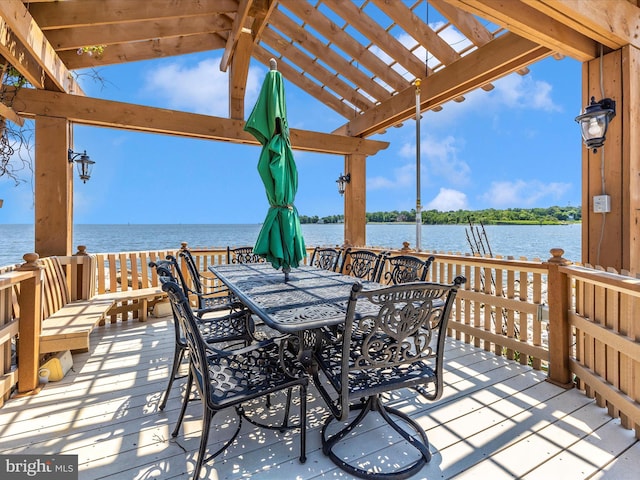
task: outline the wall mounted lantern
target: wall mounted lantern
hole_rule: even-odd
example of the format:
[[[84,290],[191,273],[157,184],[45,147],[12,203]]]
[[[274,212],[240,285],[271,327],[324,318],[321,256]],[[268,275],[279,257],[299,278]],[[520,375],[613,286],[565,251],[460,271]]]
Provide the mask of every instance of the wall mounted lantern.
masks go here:
[[[616,116],[615,105],[615,101],[608,98],[604,98],[598,102],[595,101],[595,97],[591,97],[591,102],[585,109],[583,114],[576,117],[574,120],[580,124],[583,139],[586,146],[596,152],[598,148],[604,145],[605,138],[609,123]]]
[[[82,153],[77,153],[72,151],[72,149],[68,149],[68,159],[69,163],[76,162],[79,178],[85,183],[89,180],[91,175],[93,166],[96,163],[87,155],[86,150]]]
[[[344,175],[341,174],[336,181],[338,186],[338,191],[340,195],[344,195],[346,187],[346,186],[350,181],[350,173]]]

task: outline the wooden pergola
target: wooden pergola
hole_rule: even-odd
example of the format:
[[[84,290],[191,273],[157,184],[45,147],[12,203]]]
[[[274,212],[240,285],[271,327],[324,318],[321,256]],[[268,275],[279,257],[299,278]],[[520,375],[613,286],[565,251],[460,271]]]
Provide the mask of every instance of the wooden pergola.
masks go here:
[[[345,118],[332,132],[291,131],[293,148],[345,155],[345,172],[352,175],[345,194],[345,239],[356,245],[365,244],[366,159],[388,145],[368,138],[415,116],[415,79],[422,80],[421,111],[445,108],[447,102],[464,100],[464,94],[479,88],[490,90],[492,81],[514,72],[526,74],[528,65],[550,56],[574,58],[583,63],[583,105],[592,97],[601,98],[601,82],[607,97],[616,101],[618,113],[607,134],[607,148],[594,153],[582,147],[576,127],[575,145],[583,150],[583,227],[582,262],[640,272],[640,153],[640,105],[640,6],[637,0],[231,0],[4,0],[0,1],[0,55],[35,87],[18,89],[11,103],[5,98],[0,113],[5,119],[35,118],[35,246],[40,256],[72,254],[73,196],[72,168],[67,160],[70,124],[84,124],[250,144],[256,141],[243,131],[245,85],[251,60],[267,65],[274,56],[284,77]],[[229,116],[221,118],[126,104],[85,96],[71,72],[82,69],[204,51],[221,51],[220,69],[229,74]],[[601,161],[611,200],[611,213],[592,213],[592,197],[601,194]],[[427,8],[436,10],[449,21],[435,30],[427,21]],[[442,32],[450,27],[467,39],[453,46],[443,40]],[[436,59],[427,66],[416,53],[424,48]]]

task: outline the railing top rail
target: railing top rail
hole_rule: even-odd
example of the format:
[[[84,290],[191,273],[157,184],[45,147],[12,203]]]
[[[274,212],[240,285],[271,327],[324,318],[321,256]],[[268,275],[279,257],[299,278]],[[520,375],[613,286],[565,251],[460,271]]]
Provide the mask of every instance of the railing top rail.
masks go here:
[[[36,273],[39,274],[39,271],[22,271],[15,270],[1,274],[0,275],[0,290],[11,286],[16,285],[25,280],[34,276]]]
[[[571,265],[559,267],[560,272],[576,279],[586,281],[592,284],[635,296],[640,296],[640,279],[616,273],[599,270],[581,266],[574,266]]]
[[[454,254],[430,253],[435,257],[436,261],[445,261],[452,264],[471,263],[476,266],[491,268],[499,268],[509,270],[526,270],[537,273],[545,273],[549,270],[545,261],[537,260],[527,260],[507,258],[483,257],[466,254]]]

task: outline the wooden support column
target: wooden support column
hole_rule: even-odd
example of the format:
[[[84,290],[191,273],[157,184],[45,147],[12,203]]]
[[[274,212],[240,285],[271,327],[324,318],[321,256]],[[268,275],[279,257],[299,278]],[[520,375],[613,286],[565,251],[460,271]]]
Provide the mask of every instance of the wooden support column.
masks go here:
[[[350,173],[350,181],[346,186],[344,198],[344,238],[345,244],[357,246],[366,246],[366,155],[360,154],[350,154],[345,156],[345,175]]]
[[[36,263],[38,255],[34,253],[29,253],[24,256],[26,263],[16,270],[23,271],[33,271],[34,275],[21,282],[18,297],[20,308],[20,316],[18,346],[19,350],[18,389],[19,393],[26,393],[35,390],[38,385],[38,371],[40,364],[40,339],[42,315],[41,302],[42,289],[40,268]]]
[[[626,99],[624,103],[624,110],[617,110],[623,122],[623,147],[622,152],[624,165],[628,165],[629,177],[629,183],[626,187],[628,194],[624,197],[629,203],[625,207],[628,220],[628,244],[624,245],[625,253],[623,260],[623,267],[635,273],[640,273],[640,137],[637,133],[640,129],[640,49],[630,46],[625,46],[622,50],[623,97]]]
[[[548,278],[549,326],[549,372],[548,381],[565,388],[573,388],[570,367],[570,347],[572,340],[568,317],[570,292],[570,283],[566,274],[560,272],[560,267],[572,263],[562,257],[564,250],[557,248],[551,250],[552,257],[546,263],[548,267]]]
[[[599,57],[583,65],[583,105],[588,105],[591,97],[598,101],[604,98],[612,98],[616,103],[616,117],[611,121],[604,146],[595,153],[582,145],[583,157],[583,177],[582,262],[620,270],[624,269],[636,273],[640,272],[640,140],[637,134],[640,124],[640,51],[631,45],[603,56],[602,63]],[[593,213],[593,197],[602,194],[610,195],[611,209],[610,213]]]
[[[73,201],[73,164],[68,163],[69,133],[69,123],[67,119],[42,116],[36,116],[35,129],[35,250],[42,257],[54,255],[72,255]]]

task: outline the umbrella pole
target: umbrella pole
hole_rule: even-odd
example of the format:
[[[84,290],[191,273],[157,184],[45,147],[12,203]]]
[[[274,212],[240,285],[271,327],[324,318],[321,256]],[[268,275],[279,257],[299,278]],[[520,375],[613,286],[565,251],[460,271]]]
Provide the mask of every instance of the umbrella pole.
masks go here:
[[[421,196],[421,174],[420,151],[420,121],[421,117],[420,112],[420,90],[421,80],[416,78],[415,84],[416,90],[415,89],[416,97],[416,251],[421,251],[421,245],[422,219]]]
[[[289,275],[291,271],[291,267],[287,266],[285,267],[283,267],[282,270],[284,274],[284,279],[285,283],[288,282],[289,278]]]

